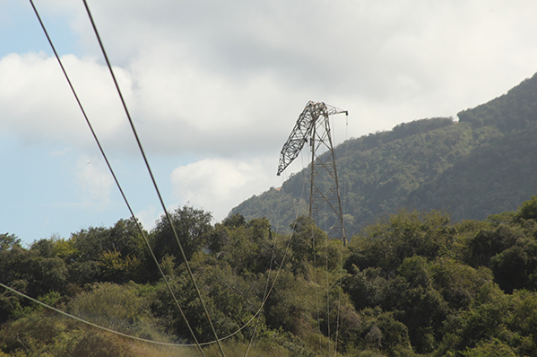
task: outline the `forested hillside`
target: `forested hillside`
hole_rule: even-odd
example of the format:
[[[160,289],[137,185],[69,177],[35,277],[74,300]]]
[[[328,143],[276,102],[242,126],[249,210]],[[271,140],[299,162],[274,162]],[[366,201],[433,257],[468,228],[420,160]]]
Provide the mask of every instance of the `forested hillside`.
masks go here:
[[[215,225],[211,224],[210,214],[186,206],[171,212],[172,220],[216,332],[224,341],[222,347],[227,356],[314,356],[329,355],[354,356],[537,356],[537,195],[516,210],[492,216],[485,220],[453,223],[446,213],[402,210],[367,227],[345,247],[339,241],[331,239],[307,217],[301,216],[292,224],[292,235],[273,232],[267,219],[247,220],[236,214]],[[190,279],[188,270],[166,219],[162,217],[152,232],[144,232],[166,279],[162,277],[134,220],[120,220],[112,227],[91,227],[74,233],[68,238],[55,237],[39,240],[25,249],[14,234],[0,234],[0,356],[75,356],[79,357],[176,356],[222,356],[215,343],[201,346],[163,346],[135,340],[130,337],[176,344],[195,343],[192,332],[201,343],[214,341],[214,334]],[[129,335],[119,336],[98,326]],[[83,320],[76,320],[60,312],[66,313]]]
[[[307,169],[286,181],[281,189],[272,189],[239,205],[227,219],[214,225],[210,213],[185,206],[170,212],[171,222],[161,216],[153,230],[147,233],[134,219],[119,220],[113,227],[88,227],[65,237],[54,236],[23,247],[15,234],[0,233],[0,356],[75,356],[79,357],[182,356],[222,356],[214,336],[221,338],[226,356],[461,356],[537,356],[537,198],[536,145],[533,139],[537,133],[537,75],[497,99],[459,114],[459,123],[449,118],[424,119],[396,126],[393,130],[350,140],[336,148],[348,230],[355,234],[346,248],[339,240],[329,239],[325,233],[330,217],[324,214],[317,225],[304,214],[307,204],[302,193],[308,177]]]
[[[537,74],[527,79],[504,95],[478,107],[460,112],[458,122],[445,118],[424,119],[398,125],[390,131],[373,134],[344,142],[335,149],[347,231],[351,236],[380,216],[395,212],[402,207],[421,210],[439,209],[448,211],[454,220],[469,219],[483,219],[489,215],[514,209],[537,191],[537,142],[533,139],[537,133]],[[307,213],[309,194],[309,167],[288,179],[279,190],[273,189],[245,201],[231,211],[232,215],[238,212],[248,218],[265,217],[279,230],[285,231],[294,218],[296,212]],[[326,215],[316,223],[324,229],[329,229],[330,218]]]

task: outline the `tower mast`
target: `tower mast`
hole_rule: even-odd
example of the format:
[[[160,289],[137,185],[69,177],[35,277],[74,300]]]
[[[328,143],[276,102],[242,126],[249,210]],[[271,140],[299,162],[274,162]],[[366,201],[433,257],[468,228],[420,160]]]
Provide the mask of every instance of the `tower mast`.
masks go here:
[[[328,231],[328,237],[341,239],[345,246],[347,242],[343,218],[343,213],[337,173],[335,155],[332,143],[329,116],[342,113],[348,115],[348,111],[344,111],[321,102],[315,102],[309,101],[300,115],[291,134],[281,150],[280,160],[277,175],[279,176],[285,169],[299,154],[305,143],[309,141],[312,156],[310,182],[310,204],[309,213],[311,218],[318,222],[320,212],[325,209],[334,213],[335,218]],[[324,173],[327,181],[321,182],[319,178]]]

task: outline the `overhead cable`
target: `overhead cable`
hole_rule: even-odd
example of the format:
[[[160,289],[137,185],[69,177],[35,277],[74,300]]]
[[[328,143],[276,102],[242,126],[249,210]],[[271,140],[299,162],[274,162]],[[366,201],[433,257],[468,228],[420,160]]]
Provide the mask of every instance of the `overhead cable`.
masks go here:
[[[34,11],[57,60],[81,111],[101,153],[112,176],[135,223],[141,233],[146,244],[158,268],[160,273],[164,280],[171,295],[183,318],[201,354],[205,357],[205,355],[199,344],[194,332],[189,323],[184,312],[180,306],[176,297],[164,273],[161,268],[157,258],[156,258],[145,233],[135,215],[109,161],[92,125],[86,113],[70,79],[66,71],[53,43],[34,3],[33,0],[29,0]]]
[[[205,355],[200,346],[204,346],[216,343],[229,338],[237,334],[252,322],[261,312],[275,285],[285,261],[289,247],[289,240],[276,276],[264,298],[260,307],[253,317],[240,328],[236,331],[222,338],[218,338],[214,341],[199,343],[183,311],[180,306],[176,297],[151,247],[144,231],[134,213],[100,142],[87,115],[58,54],[35,5],[32,0],[29,0],[32,7],[49,43],[72,92],[102,155],[110,172],[137,227],[140,231],[145,242],[155,262],[164,281],[193,337],[195,344],[188,344],[168,343],[144,339],[129,335],[98,325],[65,312],[43,303],[8,286],[0,283],[1,286],[25,298],[68,317],[89,325],[124,337],[155,344],[179,347],[188,347],[197,346],[204,357]],[[101,41],[89,9],[85,0],[84,3],[102,49],[104,55],[128,118],[154,185],[161,202],[164,208],[164,204],[140,141],[122,95],[120,89]],[[170,222],[176,238],[180,246],[174,227]],[[167,210],[165,210],[168,220],[170,220]],[[193,280],[193,276],[189,266],[188,268]],[[188,260],[184,260],[188,265]]]
[[[137,132],[123,96],[113,70],[99,33],[86,0],[83,0],[84,5],[105,59],[119,96],[128,119],[132,130],[152,181],[161,204],[174,235],[187,269],[188,273],[207,318],[214,336],[218,344],[221,354],[225,357],[224,351],[207,308],[193,274],[184,250],[178,236],[172,220],[166,207],[150,166]]]

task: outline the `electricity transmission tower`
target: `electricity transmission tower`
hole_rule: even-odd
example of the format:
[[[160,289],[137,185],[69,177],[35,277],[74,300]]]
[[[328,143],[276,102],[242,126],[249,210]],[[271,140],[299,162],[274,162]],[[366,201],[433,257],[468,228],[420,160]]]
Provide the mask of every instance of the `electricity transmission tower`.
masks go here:
[[[335,219],[328,232],[328,237],[341,239],[346,247],[347,242],[342,209],[335,158],[330,130],[329,116],[344,113],[348,116],[348,112],[322,103],[309,101],[299,117],[291,134],[282,149],[277,173],[278,177],[285,169],[299,154],[305,143],[309,141],[312,155],[310,185],[310,204],[309,213],[311,218],[315,219],[323,209],[335,213]],[[324,173],[324,181],[320,183],[319,176]]]

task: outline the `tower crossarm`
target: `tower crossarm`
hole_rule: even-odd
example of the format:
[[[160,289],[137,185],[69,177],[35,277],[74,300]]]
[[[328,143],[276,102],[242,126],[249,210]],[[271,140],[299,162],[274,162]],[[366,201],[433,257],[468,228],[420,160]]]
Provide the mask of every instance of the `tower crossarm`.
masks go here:
[[[344,246],[347,242],[344,224],[342,207],[336,167],[336,160],[331,138],[329,116],[342,113],[348,116],[348,112],[328,105],[322,102],[315,102],[309,101],[299,117],[290,136],[281,151],[277,175],[284,171],[299,154],[306,142],[310,142],[312,159],[311,163],[310,196],[310,217],[314,219],[317,224],[324,223],[329,237],[342,239]],[[332,211],[332,216],[325,214]],[[321,177],[326,178],[318,182]]]
[[[291,163],[299,154],[311,133],[313,125],[312,108],[315,103],[310,101],[300,115],[288,139],[281,150],[277,174],[279,176]]]
[[[317,119],[321,116],[326,118],[330,115],[342,113],[348,114],[346,113],[348,112],[328,105],[322,102],[317,102],[309,101],[299,117],[288,139],[281,150],[277,174],[279,176],[292,162],[298,156],[304,145],[308,140],[311,135],[313,127]]]

